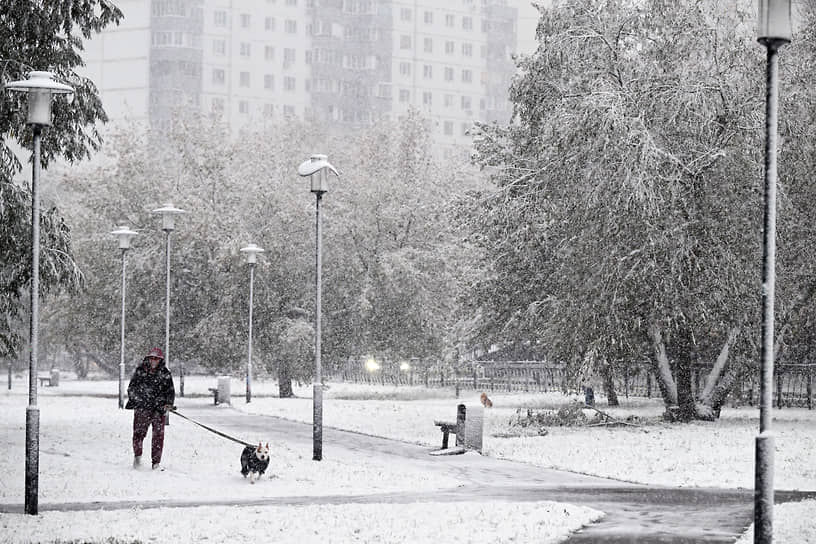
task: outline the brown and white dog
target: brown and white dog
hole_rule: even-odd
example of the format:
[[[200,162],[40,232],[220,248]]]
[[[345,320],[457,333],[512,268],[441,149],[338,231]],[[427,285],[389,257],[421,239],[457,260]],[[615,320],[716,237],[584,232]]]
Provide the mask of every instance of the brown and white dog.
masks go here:
[[[492,402],[486,394],[486,393],[482,392],[480,396],[480,400],[484,407],[488,408],[492,408],[493,404]]]
[[[260,478],[268,467],[270,460],[268,442],[265,446],[259,442],[258,447],[250,446],[246,446],[241,455],[241,472],[244,477],[250,476],[250,483],[254,484],[256,478]]]

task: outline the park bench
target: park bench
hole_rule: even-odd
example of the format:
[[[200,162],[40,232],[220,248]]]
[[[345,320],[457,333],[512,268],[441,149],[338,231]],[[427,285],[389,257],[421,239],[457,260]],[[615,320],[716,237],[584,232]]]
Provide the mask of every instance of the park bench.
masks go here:
[[[434,424],[439,427],[442,434],[442,449],[430,452],[434,455],[443,455],[457,453],[463,453],[470,448],[481,452],[482,448],[483,420],[483,406],[475,405],[468,407],[464,404],[458,404],[456,422],[450,421],[435,420]],[[452,433],[456,435],[455,448],[448,450],[449,436]]]
[[[49,376],[39,376],[38,378],[40,386],[51,386],[51,377]]]

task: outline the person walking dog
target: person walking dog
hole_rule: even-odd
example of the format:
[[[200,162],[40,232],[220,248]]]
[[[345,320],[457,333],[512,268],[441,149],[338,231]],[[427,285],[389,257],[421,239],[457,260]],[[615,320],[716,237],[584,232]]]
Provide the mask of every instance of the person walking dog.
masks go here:
[[[134,410],[132,442],[134,456],[133,467],[138,468],[141,464],[143,444],[148,428],[152,425],[152,437],[151,450],[152,470],[162,470],[161,461],[164,442],[165,413],[172,409],[175,397],[175,390],[172,374],[166,366],[162,350],[156,347],[151,349],[140,365],[136,369],[128,385],[128,399],[125,408]]]

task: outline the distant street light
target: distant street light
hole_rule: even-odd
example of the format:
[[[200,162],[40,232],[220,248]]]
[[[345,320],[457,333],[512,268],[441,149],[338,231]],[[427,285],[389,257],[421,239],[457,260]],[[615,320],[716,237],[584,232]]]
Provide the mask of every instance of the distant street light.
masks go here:
[[[166,303],[165,326],[165,348],[164,352],[165,364],[170,368],[170,311],[171,307],[170,298],[170,235],[174,228],[174,220],[175,216],[186,211],[174,207],[172,203],[167,203],[163,207],[153,210],[153,213],[157,213],[161,214],[162,220],[162,228],[166,235],[166,253],[165,257],[166,265],[165,269],[166,275]],[[180,384],[179,391],[180,397],[184,397],[184,368],[183,361],[180,362]]]
[[[131,238],[137,234],[126,226],[120,226],[110,234],[117,235],[121,252],[122,272],[121,305],[121,316],[120,323],[121,327],[120,346],[119,385],[119,408],[124,409],[124,400],[125,388],[124,384],[125,374],[125,319],[126,285],[126,255],[127,251],[130,247]]]
[[[41,135],[43,127],[52,125],[51,112],[53,94],[67,94],[70,101],[73,96],[73,87],[54,81],[51,73],[43,71],[32,71],[27,79],[8,83],[3,87],[8,90],[28,93],[28,112],[27,123],[32,125],[33,139],[32,198],[31,276],[30,354],[29,377],[29,404],[26,410],[26,455],[25,478],[25,503],[24,510],[26,514],[36,515],[38,511],[39,418],[39,410],[37,406],[38,340],[39,314],[39,267],[40,221],[39,183],[41,164]]]
[[[376,372],[381,368],[379,363],[372,357],[368,357],[365,362],[365,367],[367,371],[372,373]]]
[[[254,268],[257,260],[257,254],[264,252],[263,249],[254,244],[250,244],[239,250],[245,253],[247,265],[249,263],[250,273],[249,305],[248,340],[248,356],[246,372],[246,402],[251,403],[252,359],[253,303]]]
[[[327,155],[315,154],[298,167],[298,174],[304,177],[309,176],[311,180],[311,190],[316,196],[316,299],[315,326],[315,380],[313,384],[313,460],[322,460],[322,387],[321,364],[321,283],[322,266],[321,227],[320,205],[323,194],[328,191],[328,175],[330,171],[339,176],[338,172],[327,160]]]
[[[773,535],[773,505],[774,501],[773,472],[775,440],[771,428],[774,352],[774,314],[775,280],[777,151],[778,52],[780,48],[792,40],[791,17],[791,0],[759,0],[758,41],[767,49],[766,80],[766,133],[764,170],[765,194],[763,257],[761,370],[760,415],[760,432],[755,442],[754,544],[771,544]]]

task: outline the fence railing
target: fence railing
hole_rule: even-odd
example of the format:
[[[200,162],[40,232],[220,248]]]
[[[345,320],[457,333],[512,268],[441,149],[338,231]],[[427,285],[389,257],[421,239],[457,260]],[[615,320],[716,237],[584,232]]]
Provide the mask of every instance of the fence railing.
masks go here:
[[[332,379],[356,383],[402,386],[448,387],[464,390],[516,392],[566,392],[583,393],[583,387],[592,387],[597,394],[604,390],[602,376],[593,376],[579,384],[580,390],[572,383],[564,365],[537,361],[476,361],[455,367],[436,364],[416,365],[407,370],[387,367],[369,372],[361,365],[330,373]],[[816,371],[816,364],[783,364],[775,366],[773,400],[775,407],[806,407],[813,410],[813,378]],[[656,380],[650,368],[645,366],[623,368],[613,376],[615,392],[621,398],[638,397],[643,398],[660,397]],[[734,405],[756,405],[759,401],[759,371],[749,375],[744,375],[734,385],[728,401]],[[695,396],[701,395],[710,368],[703,366],[695,366],[692,372],[692,385]]]

